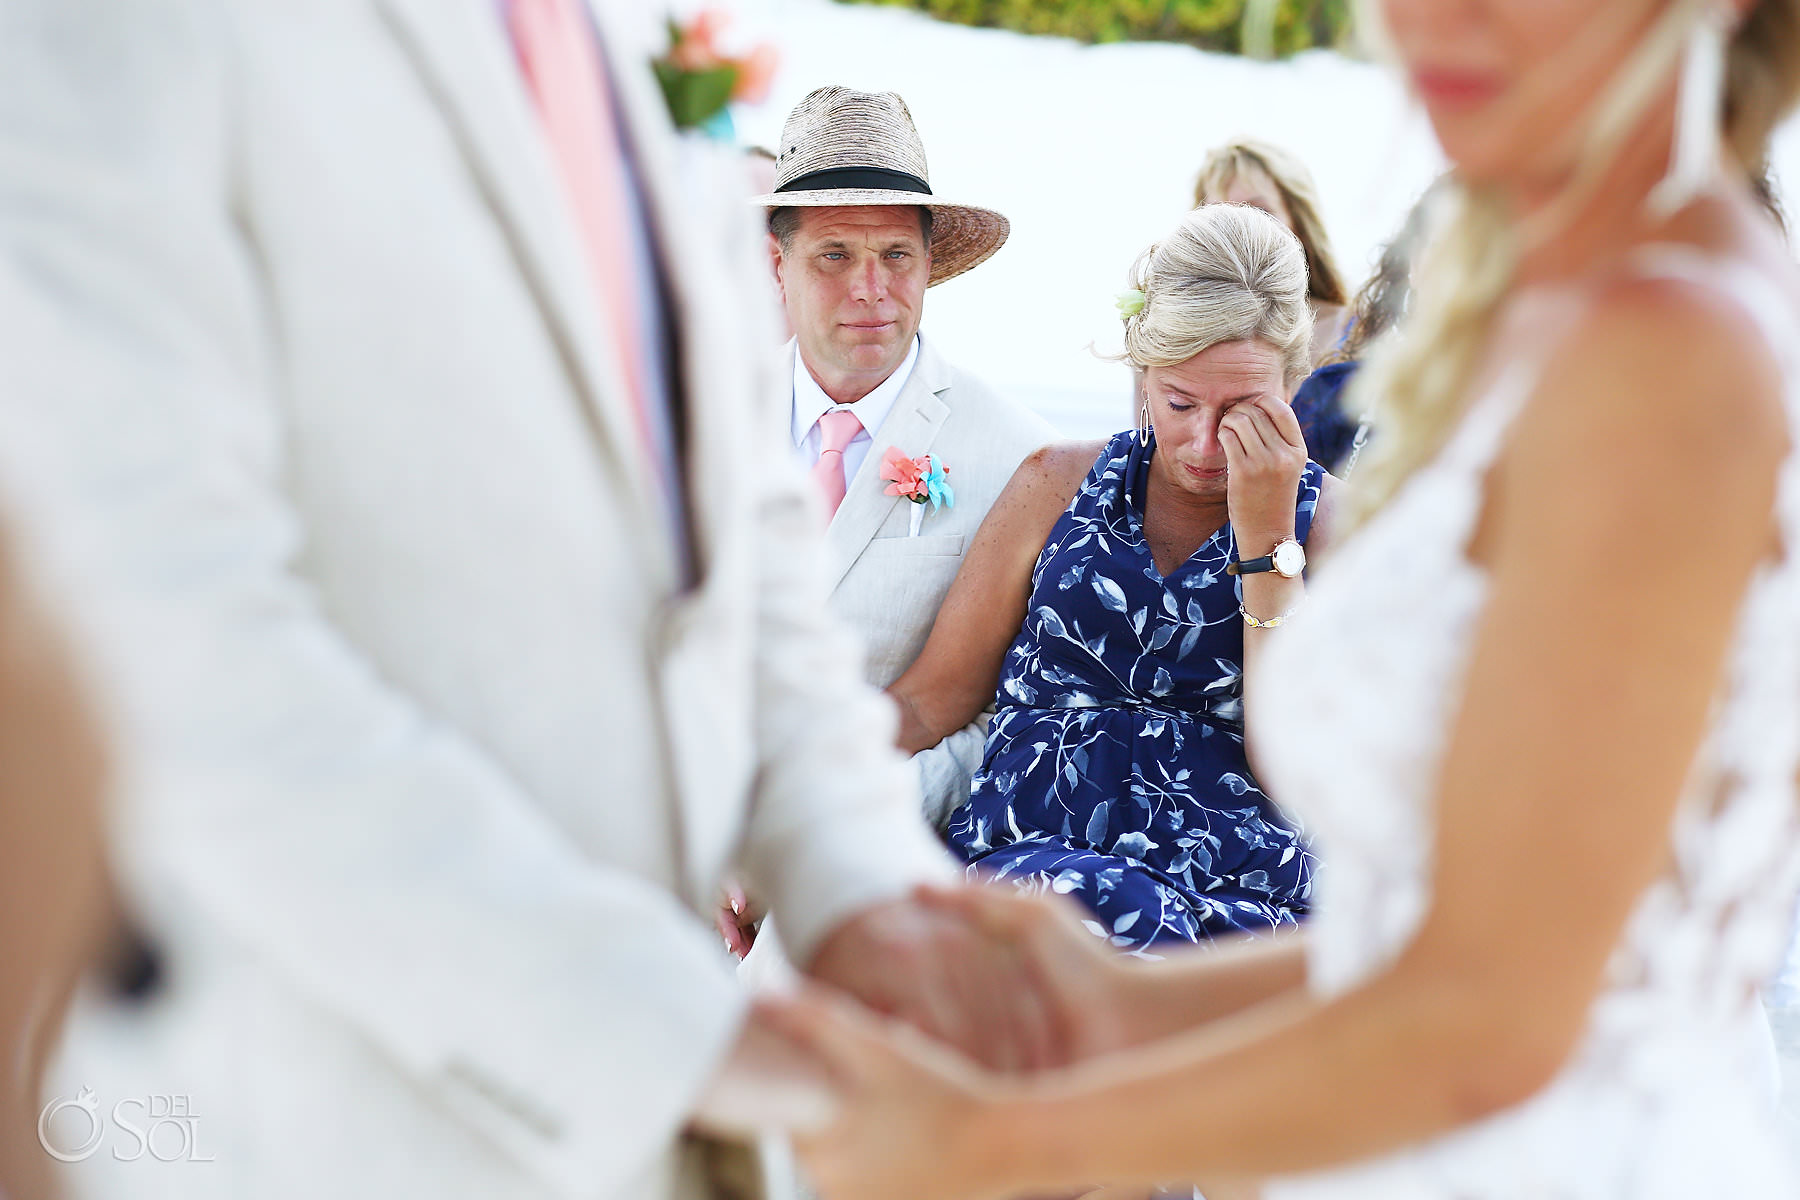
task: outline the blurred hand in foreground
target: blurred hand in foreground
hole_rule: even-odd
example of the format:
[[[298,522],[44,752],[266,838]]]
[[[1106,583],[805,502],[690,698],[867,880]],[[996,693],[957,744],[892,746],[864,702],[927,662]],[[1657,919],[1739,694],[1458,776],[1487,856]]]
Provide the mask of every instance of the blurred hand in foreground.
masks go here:
[[[1007,1193],[1005,1150],[982,1136],[983,1116],[1005,1104],[1005,1077],[982,1067],[902,1021],[875,1013],[821,987],[804,985],[796,994],[759,1000],[756,1020],[827,1070],[835,1096],[828,1120],[793,1133],[793,1145],[812,1185],[828,1200],[996,1200]]]
[[[806,974],[851,996],[877,1013],[898,1019],[962,1052],[983,1065],[1004,1072],[1040,1071],[1119,1048],[1130,1041],[1131,966],[1081,925],[1078,907],[1060,897],[1028,896],[1009,886],[922,887],[911,898],[870,909],[832,933],[805,968]]]
[[[855,999],[878,1015],[895,1018],[983,1063],[1001,1071],[1030,1071],[1065,1062],[1070,1054],[1059,1004],[1045,993],[1037,976],[1012,942],[992,935],[953,907],[928,905],[915,898],[886,903],[852,918],[830,934],[803,968],[806,975]]]

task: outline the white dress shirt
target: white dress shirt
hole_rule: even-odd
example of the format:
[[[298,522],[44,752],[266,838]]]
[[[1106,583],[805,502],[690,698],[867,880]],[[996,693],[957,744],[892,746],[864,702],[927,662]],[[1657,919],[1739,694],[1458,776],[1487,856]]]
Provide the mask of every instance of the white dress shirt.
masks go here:
[[[843,452],[846,485],[855,478],[869,452],[873,433],[879,429],[912,374],[919,355],[919,339],[916,333],[906,358],[890,376],[864,397],[850,405],[838,405],[826,394],[807,368],[796,346],[794,356],[793,398],[791,412],[792,437],[802,463],[809,468],[817,464],[821,451],[820,418],[829,411],[840,409],[853,412],[863,426]]]

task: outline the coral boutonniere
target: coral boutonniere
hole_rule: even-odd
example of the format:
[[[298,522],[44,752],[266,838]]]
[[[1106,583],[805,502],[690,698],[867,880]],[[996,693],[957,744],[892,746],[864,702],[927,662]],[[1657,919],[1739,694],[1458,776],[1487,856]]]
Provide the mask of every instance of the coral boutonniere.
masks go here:
[[[879,477],[889,483],[886,494],[911,500],[914,506],[910,515],[910,536],[918,536],[927,503],[935,509],[954,507],[954,492],[948,480],[949,469],[937,458],[931,455],[910,458],[891,445],[883,456]]]
[[[739,57],[726,56],[718,47],[718,36],[730,18],[717,9],[707,9],[685,24],[669,21],[670,49],[652,64],[676,127],[697,130],[726,140],[734,135],[728,105],[736,100],[756,104],[766,97],[778,63],[778,52],[768,44],[760,45]]]

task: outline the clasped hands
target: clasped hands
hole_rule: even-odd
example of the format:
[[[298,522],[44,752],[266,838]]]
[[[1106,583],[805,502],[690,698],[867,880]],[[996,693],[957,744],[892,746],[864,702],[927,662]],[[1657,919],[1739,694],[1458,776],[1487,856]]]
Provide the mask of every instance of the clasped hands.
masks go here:
[[[1135,966],[1082,926],[1077,907],[1061,897],[1025,894],[1009,886],[920,887],[911,897],[864,912],[833,931],[804,966],[805,979],[794,993],[759,999],[736,1051],[738,1085],[713,1087],[695,1117],[700,1127],[741,1135],[742,1113],[766,1118],[778,1106],[814,1182],[829,1199],[891,1196],[951,1200],[943,1182],[980,1180],[979,1158],[995,1149],[981,1144],[979,1112],[998,1108],[1022,1077],[1121,1049],[1155,1034],[1138,1001]]]

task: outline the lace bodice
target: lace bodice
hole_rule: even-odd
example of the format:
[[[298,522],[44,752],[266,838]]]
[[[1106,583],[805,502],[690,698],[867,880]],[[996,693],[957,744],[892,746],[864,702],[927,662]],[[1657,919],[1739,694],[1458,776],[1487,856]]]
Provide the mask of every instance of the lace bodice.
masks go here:
[[[1786,555],[1757,572],[1741,611],[1724,688],[1671,833],[1670,866],[1639,901],[1618,945],[1579,1049],[1551,1087],[1525,1105],[1446,1138],[1351,1170],[1271,1186],[1270,1198],[1613,1197],[1800,1196],[1772,1124],[1756,994],[1781,963],[1800,872],[1800,818],[1793,787],[1800,756],[1800,452],[1791,452],[1780,474],[1777,515]],[[1315,833],[1320,859],[1309,945],[1311,986],[1325,996],[1348,989],[1388,964],[1415,933],[1429,900],[1432,788],[1488,588],[1484,572],[1464,555],[1482,507],[1484,478],[1532,386],[1541,360],[1519,362],[1482,395],[1441,452],[1317,574],[1303,618],[1272,643],[1251,688],[1249,717],[1271,792],[1298,811]],[[1642,264],[1647,273],[1696,280],[1733,298],[1767,333],[1787,381],[1789,424],[1800,436],[1800,322],[1785,297],[1750,272],[1674,248],[1657,248]]]

